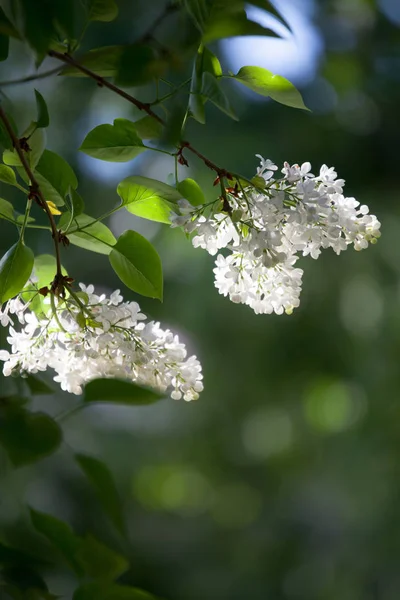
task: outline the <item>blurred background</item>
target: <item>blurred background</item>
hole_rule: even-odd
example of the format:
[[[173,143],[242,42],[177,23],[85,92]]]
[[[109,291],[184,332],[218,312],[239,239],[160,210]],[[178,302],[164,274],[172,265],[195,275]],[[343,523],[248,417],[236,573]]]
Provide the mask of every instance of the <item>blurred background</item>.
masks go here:
[[[397,600],[400,596],[400,207],[399,203],[400,7],[398,0],[275,0],[294,32],[280,39],[246,37],[222,41],[214,47],[226,71],[257,64],[285,76],[298,86],[312,114],[270,102],[227,80],[225,88],[241,120],[235,123],[207,104],[207,126],[191,121],[186,135],[197,148],[218,164],[251,178],[257,169],[257,152],[279,164],[310,161],[316,172],[325,162],[347,181],[346,194],[369,206],[382,222],[382,239],[363,253],[349,250],[338,257],[328,249],[317,261],[302,259],[298,265],[305,268],[301,305],[291,316],[255,315],[248,307],[233,304],[218,294],[213,285],[213,257],[191,245],[181,232],[119,212],[107,222],[116,236],[129,227],[151,239],[162,257],[165,276],[165,297],[163,305],[123,289],[124,298],[137,300],[146,314],[175,330],[202,361],[206,387],[199,401],[188,404],[167,399],[150,407],[91,407],[64,422],[66,442],[58,453],[35,466],[12,470],[0,448],[0,523],[3,539],[35,551],[43,541],[29,527],[25,503],[66,520],[80,533],[89,531],[118,548],[119,543],[82,475],[71,458],[73,450],[101,457],[113,471],[125,505],[129,534],[126,550],[133,568],[121,579],[169,600],[355,600]],[[48,147],[68,159],[79,176],[80,191],[91,214],[98,215],[117,204],[116,184],[125,176],[139,174],[166,180],[173,167],[170,157],[147,153],[126,164],[105,163],[76,152],[89,129],[118,117],[135,118],[139,116],[129,104],[85,79],[53,77],[26,84],[4,87],[2,91],[17,105],[14,117],[22,130],[35,115],[33,86],[40,90],[50,107]],[[134,41],[148,28],[164,6],[163,1],[119,0],[120,16],[113,24],[93,24],[87,35],[86,48]],[[75,279],[105,291],[121,287],[105,257],[72,247],[63,252],[63,263]],[[13,45],[13,59],[0,67],[2,81],[30,74],[35,69],[23,45]],[[53,593],[70,597],[76,582],[62,566],[45,574]],[[210,201],[216,195],[211,172],[191,158],[189,169],[181,166],[180,177],[194,176],[201,183]],[[77,398],[61,393],[56,397],[38,397],[36,407],[56,415],[75,403]],[[50,238],[29,233],[29,245],[38,253],[51,252]],[[0,242],[2,253],[14,242],[14,228],[2,220]],[[1,196],[23,206],[23,196],[0,183]],[[173,24],[168,21],[159,29],[159,37],[171,42]],[[153,98],[153,89],[141,88],[137,93],[144,100]],[[252,9],[252,18],[261,22],[267,18],[262,10]],[[187,76],[177,68],[171,79],[181,81]],[[48,59],[42,70],[56,66]]]

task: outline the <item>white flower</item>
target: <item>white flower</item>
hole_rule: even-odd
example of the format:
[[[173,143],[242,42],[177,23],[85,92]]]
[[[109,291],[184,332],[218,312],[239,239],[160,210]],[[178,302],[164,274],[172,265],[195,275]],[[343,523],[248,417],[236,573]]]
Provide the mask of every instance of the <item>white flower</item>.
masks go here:
[[[188,358],[186,348],[172,332],[162,329],[159,323],[147,322],[137,302],[124,302],[118,289],[109,296],[95,294],[93,286],[80,284],[81,289],[87,297],[86,302],[75,296],[69,296],[64,303],[55,299],[57,315],[53,314],[50,306],[45,314],[40,317],[33,313],[21,302],[12,304],[13,312],[23,325],[19,330],[10,325],[8,340],[12,352],[0,350],[0,360],[5,362],[3,369],[5,376],[15,373],[33,373],[51,368],[56,372],[55,379],[64,391],[81,395],[83,386],[92,379],[102,377],[112,377],[123,378],[164,391],[170,389],[172,398],[182,397],[186,400],[197,399],[203,388],[201,366],[195,355]]]

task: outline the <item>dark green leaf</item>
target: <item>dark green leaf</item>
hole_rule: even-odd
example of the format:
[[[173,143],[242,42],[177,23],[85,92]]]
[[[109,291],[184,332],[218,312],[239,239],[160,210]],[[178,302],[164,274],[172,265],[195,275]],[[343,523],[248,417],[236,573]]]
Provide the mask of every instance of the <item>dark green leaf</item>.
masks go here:
[[[51,43],[52,38],[56,37],[56,32],[54,26],[54,8],[49,0],[35,0],[33,3],[32,0],[20,0],[23,15],[24,25],[24,35],[31,47],[36,51],[39,63],[43,59]]]
[[[97,580],[111,582],[117,578],[129,568],[129,564],[126,559],[91,536],[87,536],[81,543],[76,553],[76,558],[82,566],[87,576]]]
[[[45,101],[42,95],[35,89],[34,89],[36,99],[38,116],[37,119],[36,124],[38,128],[45,128],[49,126],[49,116],[47,106]]]
[[[0,305],[16,295],[21,291],[31,274],[34,261],[34,255],[31,249],[26,246],[23,242],[19,241],[12,246],[2,258],[0,262]]]
[[[148,178],[140,176],[132,176],[121,181],[117,188],[117,193],[121,197],[122,205],[130,212],[140,217],[159,222],[166,223],[170,223],[170,214],[177,202],[182,196],[176,189],[164,183]]]
[[[45,413],[31,413],[20,407],[11,406],[0,410],[0,443],[6,450],[12,463],[17,467],[34,462],[56,451],[60,444],[62,439],[62,434],[61,430],[55,421]]]
[[[21,37],[19,33],[12,23],[8,18],[5,13],[3,9],[0,6],[0,34],[7,36],[10,36],[19,39]]]
[[[160,123],[152,117],[148,115],[139,120],[134,122],[135,128],[137,133],[141,139],[157,139],[161,137],[163,132],[163,127],[161,123]]]
[[[115,237],[107,226],[100,222],[95,222],[89,226],[95,219],[85,214],[79,214],[73,221],[67,234],[68,238],[72,244],[97,253],[109,255],[116,241]],[[62,215],[58,223],[58,227],[64,231],[70,221],[70,214],[67,212]],[[85,228],[80,232],[79,228]]]
[[[17,184],[16,176],[14,171],[11,167],[4,165],[0,165],[0,181],[14,186]]]
[[[42,577],[33,569],[29,566],[19,564],[8,567],[2,571],[2,578],[9,584],[14,584],[21,590],[28,593],[24,598],[35,599],[44,598],[41,592],[49,592],[46,584]]]
[[[9,37],[5,35],[0,33],[0,62],[4,61],[8,58],[9,50]]]
[[[75,173],[68,163],[60,156],[54,152],[46,149],[43,153],[36,167],[36,173],[38,181],[44,196],[47,201],[51,201],[58,206],[63,206],[65,197],[69,193],[70,189],[76,190],[78,183]]]
[[[278,102],[291,107],[302,109],[309,110],[304,104],[303,100],[300,93],[291,82],[281,76],[275,74],[261,67],[253,66],[247,66],[241,68],[234,78],[235,79],[258,94],[269,97]]]
[[[92,21],[96,21],[109,22],[115,19],[118,15],[118,7],[115,0],[89,0],[89,5],[88,18]]]
[[[0,120],[0,144],[3,148],[11,150],[13,149],[13,143],[8,132],[7,131],[2,120]],[[15,134],[18,136],[17,128],[13,119],[11,115],[6,112],[6,116]]]
[[[15,221],[15,214],[13,206],[11,203],[1,198],[0,199],[0,218],[6,218],[4,219]]]
[[[81,454],[74,455],[77,462],[95,489],[104,510],[121,534],[124,530],[124,525],[121,500],[114,482],[113,476],[107,466],[101,461],[93,457]]]
[[[271,14],[282,24],[291,32],[291,28],[288,22],[272,3],[268,0],[249,0],[249,4],[253,5],[264,10],[268,13]]]
[[[154,390],[146,388],[125,380],[111,379],[95,379],[86,384],[84,391],[84,402],[102,402],[131,405],[143,405],[152,404],[160,400],[164,397],[161,393],[155,392]]]
[[[39,558],[30,554],[28,554],[18,549],[5,545],[0,542],[0,564],[6,566],[10,566],[18,564],[25,565],[43,565],[48,563]]]
[[[190,178],[187,178],[182,181],[178,183],[177,188],[180,193],[182,197],[186,198],[193,206],[197,206],[205,204],[205,198],[203,192],[198,183],[194,180]]]
[[[82,198],[77,191],[71,188],[70,193],[70,197],[72,209],[72,213],[74,217],[76,217],[82,214],[84,210],[84,202]]]
[[[116,75],[122,54],[126,47],[127,46],[109,46],[105,47],[101,47],[90,51],[79,58],[79,63],[96,74],[102,77],[112,77]],[[87,75],[75,67],[71,66],[67,66],[61,71],[61,75],[79,77],[87,77]]]
[[[83,575],[84,570],[76,556],[82,542],[80,538],[76,536],[68,524],[48,514],[31,509],[30,512],[32,524],[36,530],[47,538],[53,546],[55,546],[63,555],[70,565],[78,575]]]
[[[275,37],[278,35],[272,30],[264,27],[258,23],[248,18],[244,6],[244,2],[232,2],[232,0],[217,0],[211,4],[211,8],[208,19],[202,30],[203,32],[203,42],[206,44],[218,39],[237,36],[245,36],[249,35],[256,36],[261,36],[265,35]]]
[[[204,98],[209,100],[223,112],[233,119],[238,121],[238,119],[231,106],[228,99],[225,94],[221,88],[219,83],[217,79],[212,74],[208,72],[203,72],[202,82],[201,93]]]
[[[84,584],[75,591],[73,598],[73,600],[158,600],[152,595],[139,589],[115,584],[105,585],[97,583],[87,583],[89,584]]]
[[[144,44],[134,44],[126,48],[121,55],[119,66],[116,76],[116,84],[124,86],[137,86],[144,85],[163,76],[167,66],[166,61],[158,56],[152,47]]]
[[[144,145],[135,128],[135,124],[127,119],[118,118],[114,120],[114,125],[106,124],[98,126],[88,133],[80,148],[81,151],[90,156],[98,159],[113,162],[126,162],[136,157],[147,149]]]
[[[137,232],[128,230],[121,235],[110,253],[109,258],[112,267],[123,283],[130,289],[142,295],[162,300],[163,292],[163,281],[161,261],[159,256],[152,244]]]
[[[204,107],[206,99],[202,91],[203,85],[203,77],[204,73],[208,73],[215,77],[220,77],[222,74],[222,69],[218,58],[207,48],[201,45],[198,51],[194,65],[192,75],[191,92],[189,102],[189,106],[192,116],[199,122],[203,124],[205,123],[205,112]]]
[[[54,390],[45,382],[36,375],[28,374],[24,381],[28,387],[32,395],[44,395],[53,394]]]

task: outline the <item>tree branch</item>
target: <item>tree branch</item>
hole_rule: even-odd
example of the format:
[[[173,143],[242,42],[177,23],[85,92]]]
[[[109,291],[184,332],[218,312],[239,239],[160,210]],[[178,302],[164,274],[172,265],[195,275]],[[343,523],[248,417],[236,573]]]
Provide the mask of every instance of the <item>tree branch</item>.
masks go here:
[[[17,153],[23,167],[30,181],[30,191],[31,197],[38,197],[41,206],[45,211],[49,220],[55,247],[57,271],[56,275],[56,279],[62,277],[62,271],[60,257],[58,234],[57,228],[53,216],[36,179],[21,147],[20,141],[12,128],[10,123],[2,107],[0,105],[0,118],[4,124],[13,146]]]
[[[60,72],[61,68],[57,66],[57,68],[42,73],[34,74],[30,75],[20,79],[12,80],[8,80],[0,82],[0,88],[2,87],[20,84],[26,83],[32,81],[39,79],[43,79]]]

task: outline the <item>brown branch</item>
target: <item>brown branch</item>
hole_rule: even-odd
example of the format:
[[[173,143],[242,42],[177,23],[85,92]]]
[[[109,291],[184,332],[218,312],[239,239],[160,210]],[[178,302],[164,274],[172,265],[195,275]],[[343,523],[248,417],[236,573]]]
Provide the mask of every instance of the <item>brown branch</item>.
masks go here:
[[[59,67],[42,73],[33,74],[20,79],[1,81],[0,84],[0,88],[2,87],[14,85],[21,84],[37,80],[46,78],[59,72],[60,68]]]
[[[0,105],[0,118],[4,124],[13,146],[30,181],[30,194],[32,198],[38,198],[40,206],[44,209],[50,222],[55,249],[57,270],[56,279],[62,278],[62,271],[60,257],[58,233],[56,225],[53,216],[36,179],[21,147],[20,141],[14,131],[2,107]]]
[[[81,64],[69,54],[63,54],[51,49],[48,54],[52,57],[57,59],[76,68],[95,81],[100,87],[104,87],[112,91],[132,104],[140,110],[145,112],[154,119],[164,126],[166,125],[165,121],[153,111],[149,103],[144,103],[92,71]],[[219,177],[226,177],[232,179],[228,171],[218,166],[193,147],[191,143],[187,141],[183,141],[180,145],[179,152],[186,148],[200,159],[209,168],[216,172]]]

